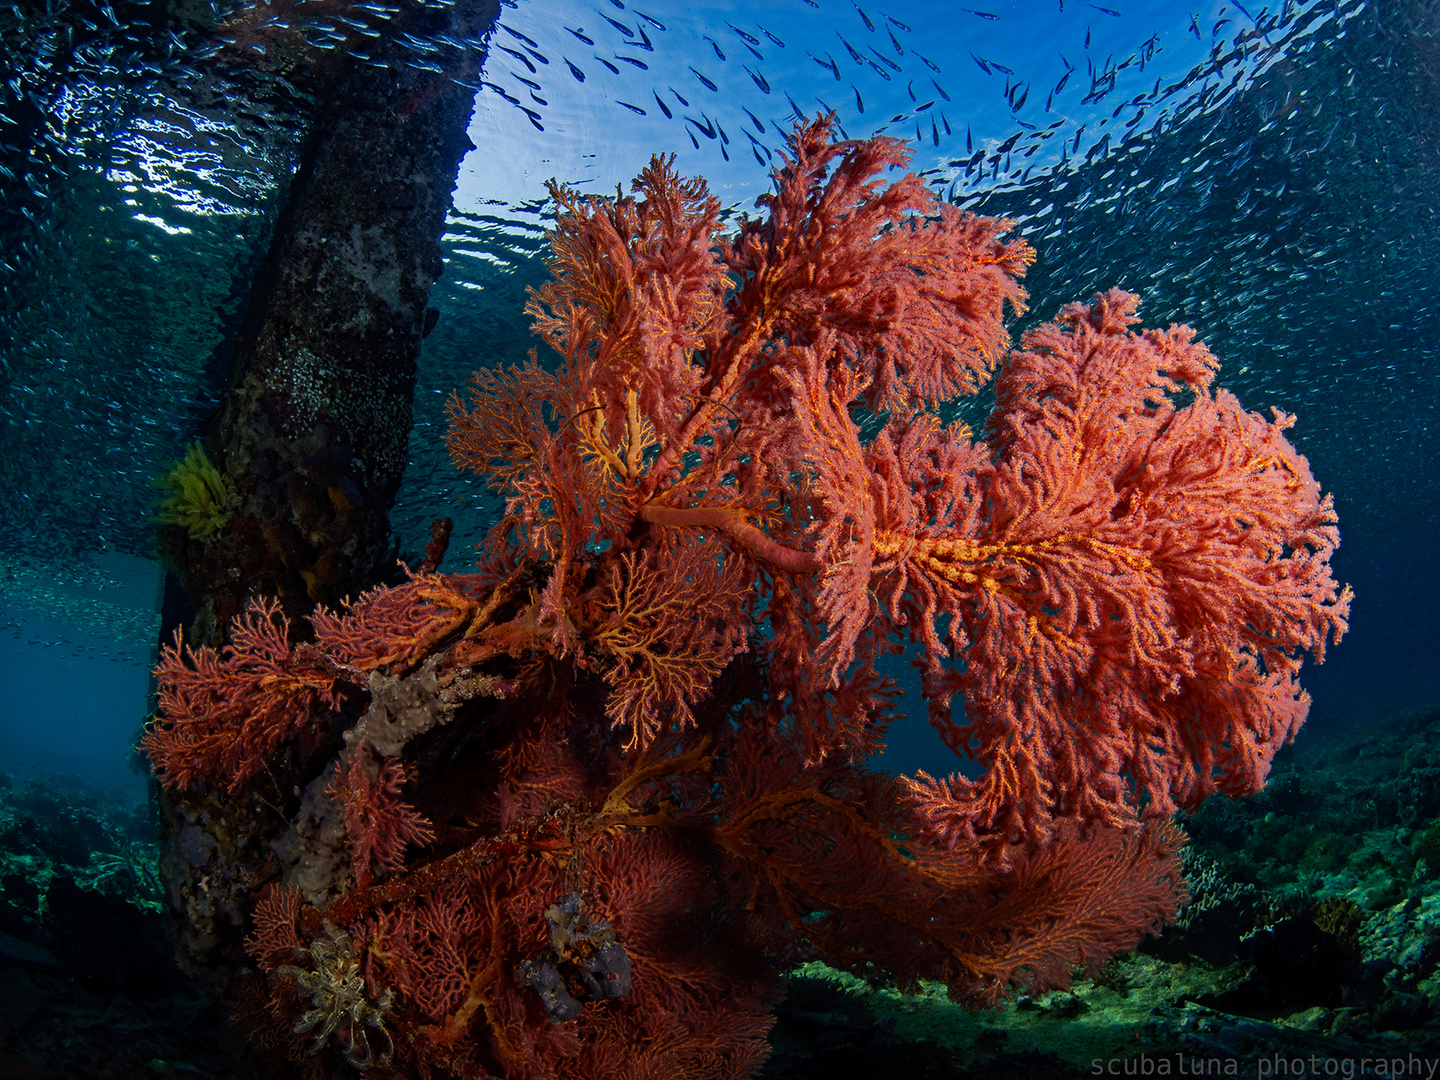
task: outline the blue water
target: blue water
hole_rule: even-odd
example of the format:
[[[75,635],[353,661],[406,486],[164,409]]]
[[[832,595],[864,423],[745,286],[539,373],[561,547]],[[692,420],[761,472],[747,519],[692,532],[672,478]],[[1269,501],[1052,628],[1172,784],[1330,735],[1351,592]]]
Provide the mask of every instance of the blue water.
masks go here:
[[[1251,408],[1297,413],[1293,439],[1339,507],[1344,543],[1334,567],[1356,590],[1351,632],[1324,667],[1307,670],[1314,733],[1337,731],[1440,699],[1437,561],[1440,530],[1440,322],[1434,194],[1440,187],[1439,13],[1419,0],[1184,7],[1158,2],[893,3],[883,9],[843,0],[776,0],[764,3],[507,3],[483,75],[445,243],[448,266],[432,301],[442,314],[422,353],[409,467],[392,520],[404,554],[418,552],[438,512],[457,517],[450,567],[482,536],[493,508],[475,480],[452,472],[441,446],[443,399],[478,366],[521,361],[532,344],[522,310],[525,287],[542,281],[548,177],[602,194],[629,180],[653,153],[673,153],[682,172],[702,174],[737,215],[762,192],[793,113],[832,109],[849,136],[887,133],[913,142],[914,165],[941,195],[980,212],[1013,217],[1040,255],[1028,279],[1032,320],[1114,284],[1143,293],[1146,324],[1188,321],[1224,362],[1219,381]],[[7,771],[73,775],[130,799],[144,790],[126,751],[146,711],[147,673],[158,630],[152,484],[214,411],[244,298],[299,152],[307,104],[279,71],[213,50],[243,6],[229,2],[194,20],[157,28],[142,5],[0,12],[0,29],[17,74],[0,88],[0,195],[0,672],[0,751]],[[947,772],[953,764],[922,723],[896,726],[886,767]],[[339,48],[333,23],[297,23],[315,49]],[[383,35],[383,4],[360,17]]]

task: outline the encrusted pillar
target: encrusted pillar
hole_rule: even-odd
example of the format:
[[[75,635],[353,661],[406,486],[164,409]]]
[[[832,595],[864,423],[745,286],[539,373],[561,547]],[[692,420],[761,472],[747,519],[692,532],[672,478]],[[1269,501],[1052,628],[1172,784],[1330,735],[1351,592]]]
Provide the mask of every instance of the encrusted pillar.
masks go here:
[[[400,0],[379,38],[367,38],[370,57],[337,70],[334,50],[315,55],[306,88],[317,100],[315,121],[237,339],[233,374],[207,445],[218,476],[192,459],[192,488],[203,496],[204,524],[189,528],[178,510],[162,530],[162,545],[175,568],[167,600],[166,635],[183,623],[193,645],[223,643],[227,623],[255,596],[277,597],[298,636],[315,604],[337,605],[394,573],[388,516],[405,467],[418,353],[436,314],[427,301],[442,268],[440,245],[460,161],[471,145],[466,135],[484,53],[480,40],[498,16],[498,0],[459,0],[447,6]],[[180,966],[244,1012],[244,972],[253,964],[242,948],[254,892],[277,878],[274,815],[300,816],[298,794],[335,751],[341,726],[319,722],[296,751],[241,794],[219,785],[176,793],[157,792],[163,833],[160,864],[173,910]],[[216,35],[291,63],[302,51],[293,27],[277,27],[275,11],[299,20],[302,4],[248,8]]]
[[[227,527],[204,539],[191,538],[181,526],[168,526],[164,543],[178,566],[190,612],[166,612],[189,623],[191,641],[219,643],[228,620],[256,595],[277,596],[295,624],[319,602],[334,606],[394,571],[387,516],[405,469],[418,352],[437,313],[428,307],[430,289],[442,271],[440,243],[460,160],[470,147],[467,130],[484,49],[477,42],[499,15],[497,0],[462,0],[441,10],[411,1],[384,26],[383,44],[370,43],[371,57],[320,85],[315,125],[254,289],[237,345],[230,389],[211,431],[216,466],[234,484]],[[401,35],[442,44],[419,57]],[[245,24],[235,34],[259,32]]]

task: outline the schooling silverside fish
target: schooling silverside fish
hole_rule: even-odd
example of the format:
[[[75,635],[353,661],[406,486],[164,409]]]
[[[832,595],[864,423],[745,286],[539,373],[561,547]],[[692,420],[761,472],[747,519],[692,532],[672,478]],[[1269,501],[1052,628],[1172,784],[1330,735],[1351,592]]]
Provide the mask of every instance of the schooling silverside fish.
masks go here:
[[[533,48],[538,48],[538,43],[523,33],[508,26],[500,24],[500,28],[521,42]]]
[[[807,51],[806,55],[821,67],[831,71],[838,82],[841,78],[838,65],[832,56],[827,53],[827,59],[822,59]]]
[[[871,47],[869,51],[875,55],[879,60],[898,73],[902,70],[900,66]]]
[[[538,70],[528,57],[522,52],[503,46],[497,46],[501,51],[506,53],[521,61],[532,73],[538,73]]]
[[[733,31],[749,44],[758,46],[760,43],[759,39],[732,24],[727,21],[726,25]]]
[[[627,25],[616,20],[602,13],[597,11],[598,14],[615,28],[628,38],[633,38],[636,32]]]

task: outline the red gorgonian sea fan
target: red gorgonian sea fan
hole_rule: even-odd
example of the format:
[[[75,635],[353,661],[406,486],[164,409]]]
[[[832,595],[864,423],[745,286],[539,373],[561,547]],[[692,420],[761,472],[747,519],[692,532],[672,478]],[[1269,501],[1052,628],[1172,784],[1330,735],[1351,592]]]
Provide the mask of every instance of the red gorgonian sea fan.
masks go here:
[[[222,650],[185,648],[178,630],[174,644],[163,648],[155,673],[159,687],[158,706],[164,721],[150,728],[140,742],[161,781],[181,788],[202,781],[218,781],[234,791],[253,778],[279,749],[302,733],[315,715],[338,704],[336,680],[330,672],[309,662],[288,640],[289,622],[279,611],[279,604],[263,602],[232,622],[229,644]]]
[[[376,871],[393,873],[404,869],[404,851],[411,844],[426,844],[435,838],[429,823],[400,797],[404,775],[397,758],[387,758],[375,763],[366,752],[364,740],[359,740],[351,752],[344,771],[335,778],[326,792],[343,803],[345,827],[351,870],[359,886],[363,887],[375,879]]]
[[[254,916],[246,1024],[293,1067],[380,1069],[398,1077],[750,1077],[760,1068],[780,972],[802,958],[891,973],[904,990],[932,978],[969,1005],[990,1005],[1019,990],[1059,987],[1166,922],[1184,896],[1172,812],[1260,788],[1274,753],[1305,718],[1299,663],[1343,632],[1350,596],[1330,576],[1336,515],[1284,433],[1290,417],[1261,418],[1212,385],[1218,362],[1185,328],[1139,329],[1136,298],[1117,290],[1065,308],[1010,352],[1003,317],[1023,310],[1031,248],[1002,222],[941,205],[914,174],[883,180],[908,154],[897,140],[833,141],[830,120],[798,125],[759,214],[726,233],[707,187],[655,158],[627,197],[589,198],[557,186],[551,277],[526,307],[554,358],[482,373],[449,404],[452,460],[485,476],[506,502],[473,575],[425,572],[311,620],[315,640],[298,645],[270,607],[246,615],[223,652],[168,650],[160,668],[161,711],[144,744],[176,800],[227,790],[256,845],[216,839],[205,886]],[[864,765],[898,717],[899,691],[876,661],[905,652],[918,669],[929,721],[980,776],[894,778]],[[994,377],[996,405],[982,438],[936,413]]]

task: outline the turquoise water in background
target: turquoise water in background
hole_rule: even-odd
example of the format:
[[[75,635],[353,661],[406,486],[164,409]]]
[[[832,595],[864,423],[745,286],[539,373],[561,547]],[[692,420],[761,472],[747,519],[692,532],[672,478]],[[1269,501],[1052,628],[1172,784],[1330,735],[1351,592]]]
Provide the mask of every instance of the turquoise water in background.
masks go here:
[[[445,243],[446,270],[431,301],[442,314],[422,353],[406,483],[391,517],[403,556],[415,562],[436,515],[456,517],[449,569],[481,538],[495,509],[477,479],[454,473],[442,448],[444,399],[478,367],[521,361],[534,343],[522,311],[526,287],[543,281],[547,178],[608,194],[658,153],[674,153],[681,172],[704,175],[734,216],[754,205],[795,115],[831,108],[850,137],[886,133],[913,143],[914,165],[941,196],[980,213],[1011,217],[1040,255],[1027,280],[1032,309],[1012,332],[1113,284],[1141,293],[1146,325],[1189,322],[1224,363],[1218,380],[1251,408],[1298,414],[1291,436],[1337,501],[1344,540],[1334,567],[1357,591],[1350,633],[1324,666],[1306,671],[1319,735],[1440,700],[1440,356],[1440,223],[1440,10],[1419,0],[1182,6],[1171,3],[864,3],[812,0],[706,4],[506,1],[490,47]],[[246,295],[300,148],[310,104],[281,77],[214,53],[212,29],[246,5],[217,4],[203,20],[155,20],[149,5],[90,3],[0,6],[0,41],[17,74],[0,85],[0,263],[0,724],[0,768],[71,775],[129,798],[144,792],[127,754],[146,708],[147,673],[158,633],[152,485],[213,414]],[[954,762],[920,721],[895,727],[886,768],[951,772]],[[302,27],[317,50],[337,46],[346,29],[316,16]],[[385,34],[385,5],[371,2],[349,13],[369,33]],[[303,6],[274,5],[275,18],[302,19]]]

